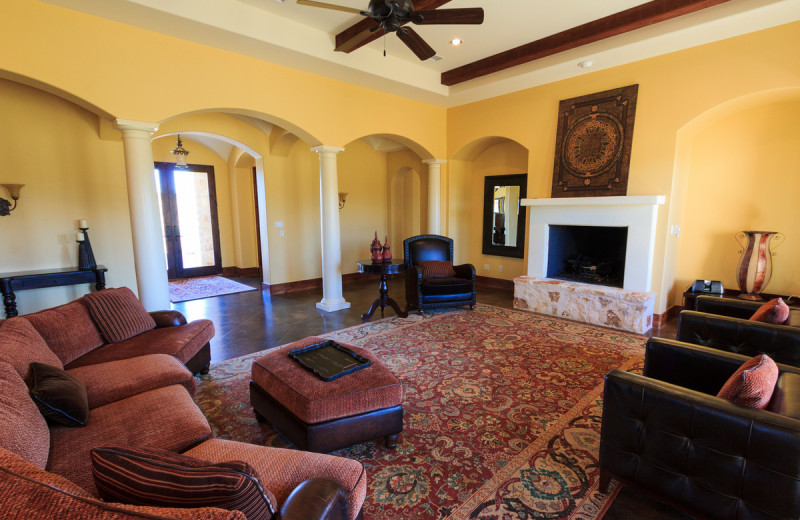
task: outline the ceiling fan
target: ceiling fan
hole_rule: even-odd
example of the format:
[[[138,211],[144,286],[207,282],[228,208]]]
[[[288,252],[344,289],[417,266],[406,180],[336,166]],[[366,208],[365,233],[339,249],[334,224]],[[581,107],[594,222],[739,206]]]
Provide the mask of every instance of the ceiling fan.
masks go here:
[[[483,8],[436,9],[415,11],[412,0],[370,0],[367,11],[311,0],[297,0],[297,4],[347,12],[361,15],[375,20],[379,24],[369,30],[373,32],[381,29],[388,33],[396,32],[400,40],[421,60],[427,60],[435,55],[435,50],[426,43],[418,33],[411,28],[403,25],[409,22],[419,25],[434,24],[482,24],[484,19]]]

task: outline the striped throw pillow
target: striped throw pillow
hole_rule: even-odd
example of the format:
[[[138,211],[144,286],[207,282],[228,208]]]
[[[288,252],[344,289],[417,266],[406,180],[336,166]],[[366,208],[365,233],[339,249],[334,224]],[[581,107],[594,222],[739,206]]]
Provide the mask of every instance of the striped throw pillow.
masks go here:
[[[100,331],[106,343],[115,343],[120,342],[147,331],[155,328],[156,323],[130,289],[126,287],[112,289],[107,289],[85,295],[84,301],[95,324]]]
[[[418,264],[422,271],[423,278],[440,277],[455,277],[456,273],[454,269],[451,261],[438,261],[428,260],[426,261],[420,261]]]
[[[92,469],[95,483],[100,495],[104,500],[128,504],[185,508],[214,507],[243,512],[248,520],[271,520],[277,511],[274,495],[262,487],[254,468],[242,461],[233,461],[213,463],[158,449],[115,447],[104,447],[91,449]]]

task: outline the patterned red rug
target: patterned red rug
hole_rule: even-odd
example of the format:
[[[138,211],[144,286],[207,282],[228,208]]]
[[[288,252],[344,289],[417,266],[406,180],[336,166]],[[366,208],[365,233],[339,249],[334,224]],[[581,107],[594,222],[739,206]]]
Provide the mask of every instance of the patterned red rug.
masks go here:
[[[474,311],[458,310],[424,317],[389,318],[331,333],[326,336],[375,351],[404,385],[404,429],[397,448],[391,451],[372,441],[334,452],[360,461],[367,467],[369,487],[364,509],[364,519],[564,519],[587,520],[601,517],[616,493],[599,494],[597,460],[604,375],[613,368],[641,369],[645,337],[531,313],[480,305]],[[249,366],[258,353],[219,363],[200,382],[197,399],[217,436],[258,444],[284,447],[289,444],[267,425],[256,423],[248,396]]]

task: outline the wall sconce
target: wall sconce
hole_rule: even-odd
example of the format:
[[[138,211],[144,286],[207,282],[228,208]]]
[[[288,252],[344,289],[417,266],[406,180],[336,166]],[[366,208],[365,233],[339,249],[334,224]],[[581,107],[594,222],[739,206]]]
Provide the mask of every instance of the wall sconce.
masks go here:
[[[339,209],[341,210],[345,206],[346,200],[348,193],[344,192],[340,192],[338,193],[339,201]]]
[[[18,200],[20,196],[20,191],[24,184],[1,184],[10,194],[11,198],[14,202],[14,206],[10,208],[10,203],[6,199],[0,198],[0,216],[7,216],[12,211],[16,208]]]
[[[176,169],[188,169],[187,162],[187,157],[190,152],[183,148],[181,139],[179,134],[177,137],[177,147],[170,152],[174,155],[176,162]]]

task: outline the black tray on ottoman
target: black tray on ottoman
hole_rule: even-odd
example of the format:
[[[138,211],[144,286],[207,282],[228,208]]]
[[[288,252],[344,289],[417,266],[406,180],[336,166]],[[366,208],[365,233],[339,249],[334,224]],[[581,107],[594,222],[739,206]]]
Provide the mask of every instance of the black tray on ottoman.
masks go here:
[[[299,362],[301,366],[311,371],[324,381],[331,381],[359,370],[370,366],[370,361],[332,340],[328,340],[289,351],[289,357]]]

